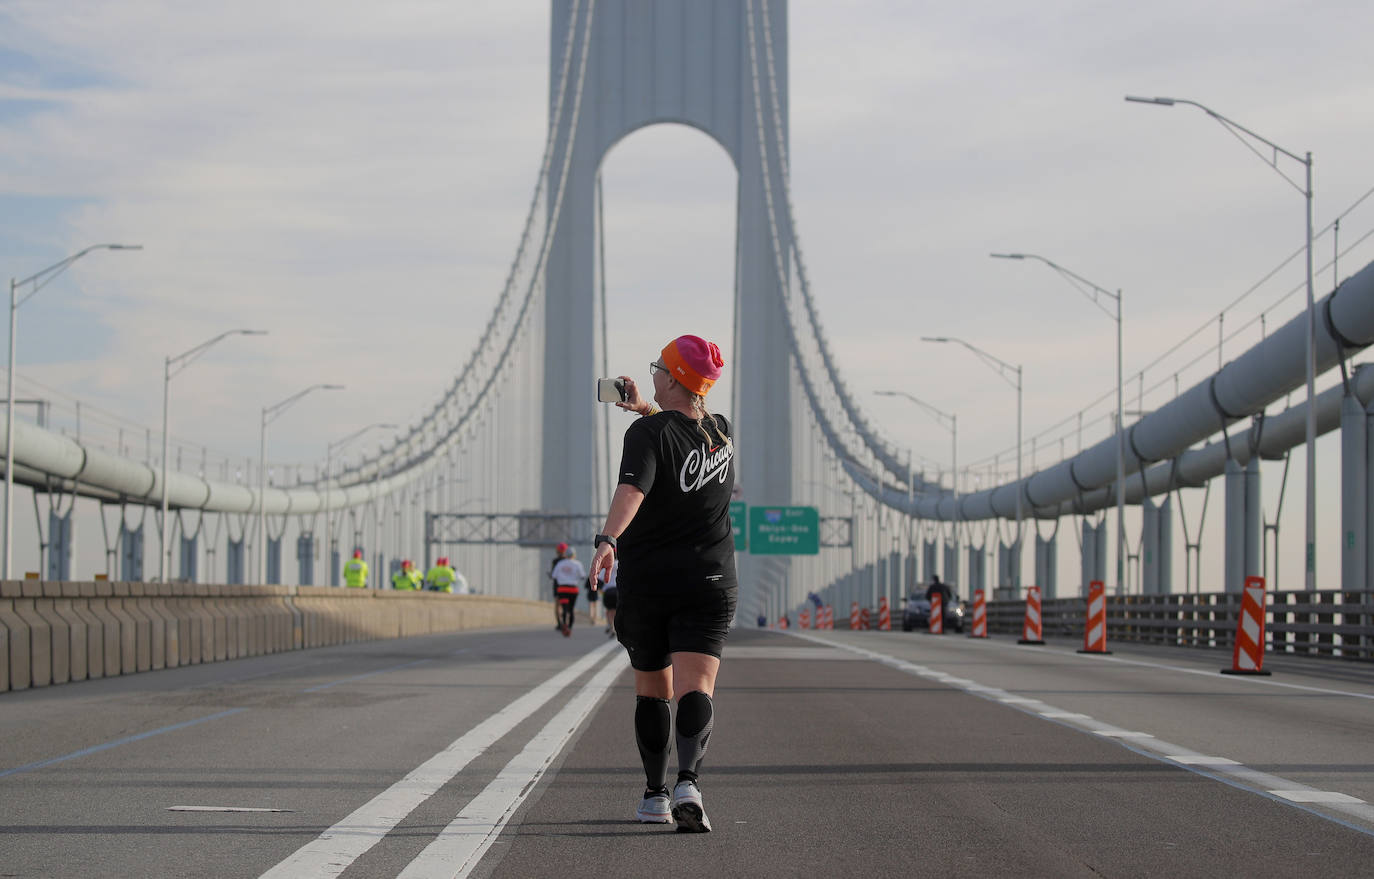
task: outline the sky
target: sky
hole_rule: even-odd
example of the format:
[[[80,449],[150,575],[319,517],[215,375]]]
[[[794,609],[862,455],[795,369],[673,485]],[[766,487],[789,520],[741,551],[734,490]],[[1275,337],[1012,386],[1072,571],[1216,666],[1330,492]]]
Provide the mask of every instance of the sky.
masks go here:
[[[309,398],[273,425],[273,459],[310,462],[364,419],[410,423],[430,407],[466,357],[502,287],[536,179],[547,118],[550,4],[501,0],[191,4],[157,0],[3,0],[0,4],[0,273],[21,278],[93,242],[139,243],[144,251],[92,253],[20,310],[17,374],[69,409],[82,400],[86,430],[117,433],[136,456],[159,430],[163,360],[229,328],[265,328],[269,337],[227,339],[175,380],[174,438],[235,459],[256,457],[259,409],[315,381],[343,384],[347,391]],[[924,4],[863,1],[790,4],[791,181],[800,240],[825,330],[847,382],[880,430],[930,471],[948,466],[949,435],[909,402],[868,392],[900,389],[960,418],[960,466],[1007,458],[1015,437],[1015,392],[961,348],[920,343],[921,335],[957,336],[1025,369],[1025,435],[1043,464],[1077,448],[1076,413],[1114,390],[1115,323],[1043,264],[990,260],[989,252],[1036,252],[1123,296],[1128,409],[1154,408],[1214,370],[1220,313],[1228,360],[1260,339],[1259,313],[1271,330],[1301,309],[1302,259],[1292,260],[1233,309],[1229,306],[1302,248],[1303,195],[1199,110],[1125,103],[1125,94],[1164,95],[1201,102],[1293,152],[1314,154],[1315,225],[1320,231],[1374,187],[1371,53],[1374,5],[1346,2],[1085,2]],[[729,338],[735,174],[726,154],[704,134],[677,125],[640,130],[613,149],[604,166],[611,370],[641,377],[685,296],[711,315],[695,333]],[[1343,217],[1339,237],[1341,278],[1374,260],[1374,197]],[[1301,528],[1301,460],[1295,458],[1284,505],[1285,564],[1297,564]],[[1322,523],[1338,524],[1335,435],[1318,444]],[[1333,288],[1331,232],[1317,239],[1318,297]],[[1084,444],[1103,437],[1109,405],[1100,402],[1085,415]],[[1281,467],[1265,483],[1266,507],[1276,508]],[[1283,159],[1278,167],[1301,182],[1302,165]],[[1145,402],[1133,400],[1145,366]]]

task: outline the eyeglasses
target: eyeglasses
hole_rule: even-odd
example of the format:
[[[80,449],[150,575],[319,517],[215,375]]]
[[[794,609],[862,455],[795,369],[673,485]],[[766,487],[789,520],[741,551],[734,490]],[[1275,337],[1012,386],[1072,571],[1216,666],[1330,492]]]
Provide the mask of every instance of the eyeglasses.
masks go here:
[[[657,371],[669,372],[667,368],[657,362],[650,362],[650,371],[651,377]]]

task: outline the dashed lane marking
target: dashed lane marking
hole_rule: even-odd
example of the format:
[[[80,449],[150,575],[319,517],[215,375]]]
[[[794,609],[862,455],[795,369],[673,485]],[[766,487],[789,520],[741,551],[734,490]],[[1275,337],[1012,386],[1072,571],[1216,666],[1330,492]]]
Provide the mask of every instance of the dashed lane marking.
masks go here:
[[[1366,802],[1355,797],[1337,792],[1314,790],[1272,790],[1267,793],[1298,803],[1345,803],[1358,804]]]
[[[189,805],[168,806],[165,811],[184,812],[246,813],[290,813],[296,810],[277,808],[249,807],[219,806]]]

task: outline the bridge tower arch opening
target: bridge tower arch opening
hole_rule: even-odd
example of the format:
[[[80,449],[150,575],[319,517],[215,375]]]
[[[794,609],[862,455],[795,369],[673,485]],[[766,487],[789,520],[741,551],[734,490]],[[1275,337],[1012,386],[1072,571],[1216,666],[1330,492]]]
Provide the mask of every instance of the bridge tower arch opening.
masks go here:
[[[711,411],[727,416],[734,423],[736,268],[736,174],[727,154],[715,140],[689,126],[672,123],[648,125],[626,136],[608,151],[599,170],[597,248],[598,322],[597,375],[631,374],[645,393],[652,391],[648,365],[669,337],[688,331],[719,343],[728,362],[727,376],[712,389],[708,402]],[[597,406],[597,493],[593,510],[606,510],[613,488],[624,432],[634,419],[612,405]]]
[[[608,150],[633,131],[659,122],[678,122],[704,131],[723,146],[737,170],[738,340],[730,368],[737,373],[736,434],[739,441],[738,477],[746,502],[784,505],[792,500],[792,360],[783,299],[792,257],[792,235],[783,201],[786,188],[777,149],[788,144],[787,7],[783,0],[663,0],[651,4],[628,0],[553,0],[550,34],[550,124],[558,126],[552,167],[556,176],[567,159],[567,181],[551,180],[551,192],[562,182],[564,195],[557,215],[548,216],[554,232],[545,273],[543,425],[541,499],[544,510],[591,511],[596,505],[596,413],[590,390],[599,368],[597,310],[596,176]],[[556,115],[564,45],[571,38],[572,58],[587,58],[579,113]],[[749,558],[741,558],[742,607],[748,607]],[[774,77],[767,79],[764,21],[771,39]]]

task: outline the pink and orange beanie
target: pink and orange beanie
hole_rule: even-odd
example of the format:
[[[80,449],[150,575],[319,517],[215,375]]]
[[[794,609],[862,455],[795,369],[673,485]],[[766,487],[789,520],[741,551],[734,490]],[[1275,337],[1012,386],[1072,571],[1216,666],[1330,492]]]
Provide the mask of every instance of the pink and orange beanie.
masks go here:
[[[721,376],[724,362],[718,345],[694,335],[682,335],[671,341],[661,351],[662,361],[674,379],[692,393],[704,396]]]

